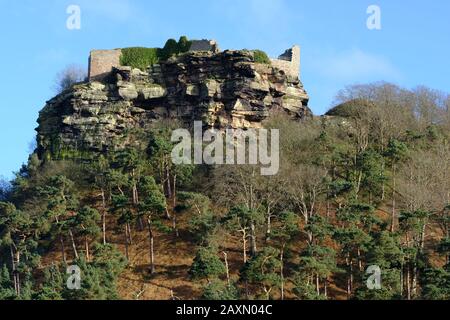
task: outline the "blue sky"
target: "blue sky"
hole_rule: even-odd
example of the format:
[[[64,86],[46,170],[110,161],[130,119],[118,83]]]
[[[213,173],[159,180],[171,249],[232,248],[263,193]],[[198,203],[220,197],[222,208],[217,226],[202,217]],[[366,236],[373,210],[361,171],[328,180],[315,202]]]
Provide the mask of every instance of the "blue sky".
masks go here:
[[[162,46],[167,39],[186,35],[190,38],[212,38],[218,41],[222,49],[262,49],[275,58],[294,43],[302,46],[301,78],[311,98],[310,106],[315,114],[322,114],[332,106],[333,98],[338,90],[350,84],[385,80],[410,88],[423,85],[446,91],[450,88],[450,18],[450,1],[446,0],[348,0],[344,1],[324,0],[309,1],[289,0],[175,0],[166,1],[112,0],[17,0],[0,0],[1,17],[0,22],[1,45],[0,108],[0,176],[8,178],[27,160],[39,110],[53,94],[52,83],[57,72],[72,63],[86,66],[90,49],[105,49],[132,46]],[[67,7],[73,3],[81,7],[81,30],[66,29]],[[373,4],[381,8],[381,30],[368,30],[366,26],[368,6]]]

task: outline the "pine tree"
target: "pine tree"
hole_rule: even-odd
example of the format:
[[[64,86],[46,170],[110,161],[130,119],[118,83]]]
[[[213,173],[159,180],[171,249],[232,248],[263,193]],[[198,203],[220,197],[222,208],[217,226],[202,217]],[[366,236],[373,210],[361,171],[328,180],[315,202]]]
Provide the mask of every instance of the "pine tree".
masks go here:
[[[391,139],[387,147],[385,152],[385,156],[388,160],[391,166],[392,178],[392,202],[391,225],[391,232],[395,232],[396,210],[396,192],[397,166],[399,162],[407,157],[408,150],[407,146],[403,143],[395,139]]]
[[[110,209],[112,213],[116,215],[118,224],[124,226],[125,230],[125,255],[128,261],[129,257],[129,245],[131,244],[130,237],[130,230],[129,226],[130,222],[134,220],[133,214],[130,209],[131,204],[130,203],[128,197],[123,194],[116,195],[112,194],[112,205]]]
[[[154,236],[155,227],[163,230],[164,231],[168,231],[164,227],[160,220],[161,214],[165,211],[166,207],[165,197],[160,188],[156,183],[153,177],[145,176],[140,180],[140,186],[142,193],[141,201],[139,203],[139,212],[146,217],[149,237],[149,243],[150,247],[149,251],[150,255],[150,272],[155,274]]]
[[[282,213],[278,216],[278,220],[273,231],[272,235],[274,239],[280,241],[280,282],[281,300],[283,300],[285,295],[285,283],[284,266],[284,262],[285,252],[289,249],[289,245],[293,238],[294,238],[300,234],[298,223],[299,218],[296,214],[292,212],[287,211]]]
[[[345,261],[345,266],[347,273],[347,294],[350,298],[355,288],[355,275],[360,277],[364,267],[364,253],[368,252],[372,239],[370,231],[381,222],[373,215],[374,209],[372,206],[364,203],[355,202],[338,210],[337,218],[341,225],[335,231],[333,237],[340,245],[342,259]]]
[[[188,226],[190,232],[191,232],[197,243],[203,244],[214,231],[217,224],[217,219],[211,209],[211,202],[209,198],[203,194],[190,192],[180,192],[178,196],[181,204],[177,206],[175,211],[180,212],[184,212],[191,216]]]
[[[208,283],[222,275],[224,275],[226,271],[224,263],[220,259],[218,255],[217,248],[213,246],[206,247],[199,247],[197,251],[191,267],[189,273],[193,279],[206,279]]]
[[[404,254],[401,247],[398,235],[394,234],[385,230],[378,232],[373,235],[373,240],[366,255],[366,262],[367,266],[376,266],[380,268],[381,272],[381,288],[370,288],[366,285],[367,277],[371,275],[366,273],[362,280],[362,285],[355,291],[355,298],[362,300],[385,300],[400,299],[402,296],[402,271],[404,260]]]
[[[239,300],[239,292],[237,288],[234,284],[229,285],[225,282],[219,279],[214,279],[203,287],[202,299],[209,300]]]
[[[82,277],[80,284],[82,288],[75,290],[71,290],[65,287],[64,286],[62,295],[64,299],[73,300],[110,300],[117,299],[118,295],[116,285],[117,279],[119,275],[124,269],[126,265],[126,259],[117,250],[113,245],[101,245],[97,244],[94,248],[94,259],[90,264],[82,257],[73,262],[80,268]]]
[[[243,259],[244,265],[247,261],[247,240],[252,234],[252,227],[254,230],[255,226],[264,222],[264,215],[260,211],[248,209],[246,206],[239,206],[231,209],[225,217],[223,221],[230,230],[240,233],[242,242],[243,250]]]
[[[440,268],[426,268],[421,281],[423,284],[421,298],[428,300],[450,300],[450,273],[448,269]]]
[[[57,175],[49,178],[46,184],[39,188],[39,192],[47,200],[45,217],[53,224],[51,226],[53,235],[58,238],[60,243],[63,262],[67,264],[66,253],[64,242],[64,235],[68,234],[70,238],[75,258],[78,258],[78,255],[72,229],[73,226],[70,223],[69,216],[74,214],[79,204],[79,200],[75,190],[74,182],[70,180],[63,175]]]
[[[78,234],[84,239],[85,246],[85,254],[87,262],[91,261],[89,246],[90,248],[90,242],[95,239],[100,235],[101,231],[100,226],[99,228],[98,223],[102,218],[97,210],[87,206],[86,206],[77,212],[76,216],[72,219],[73,221],[74,228]]]
[[[52,265],[44,270],[44,280],[35,294],[33,299],[40,300],[62,300],[63,298],[62,294],[65,283],[63,274],[60,269],[60,267],[56,265]]]
[[[92,183],[95,188],[100,191],[100,195],[102,203],[102,208],[101,212],[102,216],[102,236],[103,244],[107,244],[106,233],[106,226],[107,204],[107,194],[111,187],[109,179],[110,165],[109,161],[102,154],[97,161],[93,162],[91,166],[88,167],[89,172],[92,177],[93,182]]]
[[[15,298],[16,297],[16,293],[15,286],[12,280],[11,281],[11,276],[7,266],[6,264],[3,264],[0,275],[0,300],[10,300]]]
[[[405,267],[406,275],[403,277],[406,282],[406,291],[408,300],[417,296],[418,294],[419,276],[420,272],[428,263],[424,250],[425,245],[426,227],[429,221],[431,214],[430,212],[422,210],[416,210],[418,211],[409,212],[405,211],[400,213],[399,221],[400,229],[405,237]]]
[[[267,246],[260,252],[245,264],[241,272],[241,280],[258,287],[262,290],[264,297],[268,300],[270,299],[273,289],[281,287],[281,279],[279,271],[281,263],[279,258],[280,250]]]
[[[27,275],[29,275],[29,265],[33,266],[33,260],[37,257],[33,253],[36,244],[33,239],[34,233],[38,234],[37,225],[34,225],[29,213],[24,211],[19,210],[11,203],[0,202],[0,247],[8,250],[11,261],[11,268],[15,293],[17,297],[21,298],[24,291]],[[6,277],[6,271],[4,276]]]
[[[301,254],[300,261],[298,267],[298,272],[297,277],[306,280],[306,286],[315,288],[315,297],[320,299],[325,298],[328,296],[327,287],[328,280],[333,273],[337,270],[335,252],[332,248],[314,244],[315,245],[309,245]],[[322,280],[324,283],[322,292],[320,285]]]

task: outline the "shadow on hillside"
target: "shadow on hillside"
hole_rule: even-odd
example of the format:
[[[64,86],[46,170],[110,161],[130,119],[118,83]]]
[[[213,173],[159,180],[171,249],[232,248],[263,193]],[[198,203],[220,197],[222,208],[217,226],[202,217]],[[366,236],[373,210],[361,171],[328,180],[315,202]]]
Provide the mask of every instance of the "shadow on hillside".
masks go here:
[[[190,266],[186,264],[174,265],[165,266],[161,265],[155,265],[156,273],[154,274],[150,274],[150,264],[143,264],[145,265],[140,265],[133,267],[133,272],[143,275],[144,280],[160,279],[160,278],[172,280],[181,278],[185,278],[190,267]]]

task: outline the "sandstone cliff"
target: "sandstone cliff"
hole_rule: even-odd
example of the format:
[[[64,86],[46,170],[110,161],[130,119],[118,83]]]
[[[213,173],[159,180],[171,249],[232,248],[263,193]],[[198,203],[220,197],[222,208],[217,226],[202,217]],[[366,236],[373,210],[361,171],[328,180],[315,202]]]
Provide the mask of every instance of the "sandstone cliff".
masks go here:
[[[71,152],[96,151],[102,152],[114,149],[119,149],[138,143],[135,138],[126,133],[138,130],[146,131],[154,121],[171,118],[177,119],[186,126],[191,126],[194,120],[203,120],[206,126],[221,128],[256,128],[261,126],[261,122],[268,117],[271,112],[284,112],[297,119],[308,117],[312,114],[307,106],[308,98],[302,84],[299,80],[270,65],[255,63],[252,51],[243,51],[205,52],[189,52],[152,66],[146,72],[128,67],[114,68],[110,76],[104,82],[89,82],[76,85],[50,100],[40,112],[38,122],[38,153],[41,157],[47,154],[55,155],[70,154]]]

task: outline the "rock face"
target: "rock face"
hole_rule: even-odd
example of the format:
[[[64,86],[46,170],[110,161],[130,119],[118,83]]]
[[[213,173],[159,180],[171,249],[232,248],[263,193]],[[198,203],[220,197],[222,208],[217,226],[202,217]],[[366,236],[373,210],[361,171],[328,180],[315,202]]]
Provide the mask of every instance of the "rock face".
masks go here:
[[[273,66],[254,62],[253,53],[248,51],[225,51],[220,53],[206,52],[190,52],[153,66],[145,72],[127,67],[115,68],[107,81],[78,84],[50,100],[40,112],[38,122],[38,153],[41,157],[48,153],[52,154],[88,151],[104,152],[115,149],[119,149],[139,143],[134,136],[127,133],[147,130],[154,122],[163,119],[176,119],[185,126],[190,127],[194,120],[202,120],[206,126],[220,128],[258,128],[271,112],[285,112],[297,120],[312,115],[307,105],[308,97],[301,82]]]

